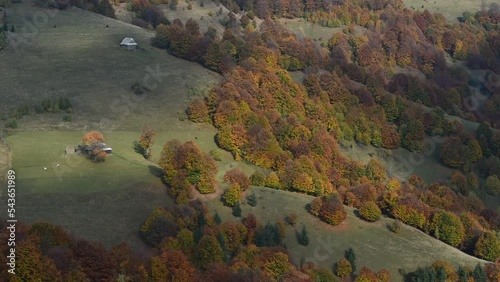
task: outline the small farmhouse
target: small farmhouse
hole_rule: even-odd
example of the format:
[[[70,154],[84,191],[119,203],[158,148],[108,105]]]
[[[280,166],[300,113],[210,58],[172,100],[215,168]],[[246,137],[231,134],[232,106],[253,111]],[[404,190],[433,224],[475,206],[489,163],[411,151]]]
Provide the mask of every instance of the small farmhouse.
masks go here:
[[[138,48],[138,45],[132,37],[126,37],[121,41],[120,46],[120,47],[131,50],[134,50]]]
[[[108,154],[111,154],[112,152],[112,148],[108,146],[104,143],[103,142],[99,142],[97,146],[98,146],[98,148]]]
[[[91,145],[83,147],[80,145],[79,144],[79,148],[76,152],[88,154],[92,151],[97,149],[102,151],[108,154],[111,154],[112,152],[112,148],[107,145],[103,142],[93,142]]]

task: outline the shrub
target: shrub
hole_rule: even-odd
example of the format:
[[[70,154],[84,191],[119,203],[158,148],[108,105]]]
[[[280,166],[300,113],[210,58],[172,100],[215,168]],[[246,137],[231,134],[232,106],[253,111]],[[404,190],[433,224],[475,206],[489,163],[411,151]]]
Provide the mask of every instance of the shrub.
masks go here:
[[[492,232],[484,232],[479,238],[475,246],[474,254],[481,258],[491,261],[495,261],[500,255],[500,242],[497,236]]]
[[[29,109],[28,105],[22,105],[18,106],[12,115],[13,118],[19,119],[23,117],[24,116],[29,114]]]
[[[242,212],[239,202],[237,202],[233,208],[232,211],[232,215],[236,217],[241,217]]]
[[[458,246],[463,240],[465,236],[465,231],[462,223],[459,217],[454,214],[450,212],[444,211],[439,211],[433,215],[431,226],[431,230],[434,234],[435,237],[444,242],[453,246]]]
[[[96,162],[104,162],[108,155],[107,153],[100,149],[97,148],[92,150],[88,153],[89,158],[93,161]]]
[[[344,277],[350,275],[352,272],[352,268],[350,262],[346,259],[344,258],[339,261],[339,262],[335,264],[334,271],[336,275],[340,277]]]
[[[309,207],[309,212],[313,215],[317,217],[319,216],[319,212],[321,208],[322,204],[321,198],[314,198],[311,203]]]
[[[423,228],[424,225],[426,221],[426,216],[418,210],[408,205],[402,204],[398,204],[400,205],[395,206],[392,212],[393,216],[398,219],[402,221],[402,222],[411,226],[419,228]]]
[[[41,105],[43,109],[44,112],[51,112],[56,113],[60,111],[60,110],[68,112],[70,112],[72,107],[69,98],[61,97],[57,98],[47,98],[42,100]],[[35,105],[35,109],[38,113],[40,109],[37,110],[37,108]]]
[[[73,118],[71,114],[65,114],[62,119],[62,120],[66,122],[70,122],[73,121]]]
[[[40,114],[44,112],[44,107],[40,104],[35,104],[34,107],[35,112],[38,114]]]
[[[250,206],[255,207],[257,204],[257,198],[255,193],[253,192],[247,197],[247,201]]]
[[[324,221],[334,226],[339,224],[346,219],[346,213],[342,204],[336,195],[331,195],[326,197],[322,197],[322,205],[319,212],[319,218]]]
[[[139,141],[137,143],[139,151],[147,160],[150,160],[152,156],[152,152],[151,151],[153,146],[155,142],[156,131],[154,129],[150,129],[145,126],[144,125]]]
[[[281,186],[278,175],[274,172],[271,172],[266,179],[266,186],[270,188],[279,189],[281,188]]]
[[[14,118],[9,119],[5,124],[5,127],[10,128],[17,128],[18,126],[17,120]]]
[[[387,282],[391,281],[391,279],[390,272],[385,269],[381,269],[376,275],[379,282]]]
[[[298,214],[291,212],[293,213],[288,214],[285,218],[285,220],[289,225],[294,226],[296,225],[298,220],[297,215]]]
[[[379,281],[375,273],[371,270],[365,267],[362,267],[354,282],[364,282]]]
[[[401,228],[401,222],[399,220],[395,220],[391,225],[391,231],[395,233],[396,234],[398,234],[400,232]]]
[[[266,182],[266,177],[261,171],[257,170],[250,176],[250,181],[251,185],[258,186],[264,186]]]
[[[490,175],[486,180],[485,184],[486,190],[488,193],[492,195],[496,195],[500,193],[500,180],[497,175]]]
[[[215,179],[212,177],[207,176],[209,175],[205,175],[201,177],[200,178],[198,182],[197,181],[196,187],[200,193],[205,194],[211,193],[215,192],[216,188],[217,185]]]
[[[258,228],[255,233],[255,245],[259,247],[273,247],[281,244],[281,243],[284,238],[285,234],[278,224],[273,225],[268,223],[263,227]]]
[[[304,225],[301,232],[297,232],[296,234],[297,240],[300,245],[307,246],[309,243],[309,239],[306,227]]]
[[[188,180],[199,192],[205,194],[215,192],[217,185],[215,178],[214,178],[217,172],[217,167],[216,163],[208,153],[203,153],[195,143],[191,141],[182,144],[177,140],[170,140],[164,146],[158,164],[163,170],[164,174],[164,180],[170,185],[175,176],[180,175]]]
[[[163,209],[159,208],[154,211],[150,215],[141,228],[140,234],[144,241],[150,245],[155,247],[159,245],[164,238],[169,237],[173,237],[177,236],[178,227],[172,219],[170,214]]]
[[[187,110],[187,114],[190,120],[194,122],[201,123],[209,122],[210,120],[208,113],[208,108],[203,100],[198,98],[195,98],[189,105]]]
[[[168,48],[170,44],[169,33],[169,29],[167,25],[161,24],[156,27],[155,31],[155,35],[152,40],[152,45],[158,48],[160,48],[164,49]],[[141,25],[147,25],[146,21],[145,23],[141,23]],[[139,26],[141,26],[138,24],[134,24]],[[143,20],[138,19],[141,21]]]
[[[220,161],[221,161],[221,157],[220,150],[218,149],[214,149],[209,152],[209,154],[215,159],[213,160]]]
[[[352,272],[355,272],[356,270],[356,256],[354,251],[351,246],[349,249],[345,251],[344,257],[348,260],[351,266],[352,270]]]
[[[225,205],[233,207],[234,206],[238,203],[241,196],[241,190],[240,186],[236,183],[234,183],[226,190],[222,196],[222,199]]]
[[[389,191],[396,191],[400,189],[401,187],[401,183],[395,178],[391,178],[388,182],[386,186],[386,189]]]
[[[214,220],[215,224],[219,225],[220,224],[222,223],[222,220],[219,214],[216,212],[214,216]]]
[[[229,182],[232,184],[238,184],[242,191],[244,191],[249,188],[250,184],[250,181],[248,177],[241,170],[237,169],[232,169],[227,172],[224,176],[224,180]]]
[[[361,206],[359,210],[360,217],[365,220],[368,221],[373,222],[378,220],[381,216],[381,211],[379,207],[373,202],[366,202],[361,205]]]

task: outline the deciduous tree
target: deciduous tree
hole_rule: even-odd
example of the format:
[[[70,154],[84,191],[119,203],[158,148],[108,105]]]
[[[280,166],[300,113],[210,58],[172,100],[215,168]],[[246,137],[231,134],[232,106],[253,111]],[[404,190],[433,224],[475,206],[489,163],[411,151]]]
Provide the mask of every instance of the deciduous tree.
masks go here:
[[[148,160],[150,160],[152,156],[151,151],[153,145],[154,145],[155,141],[156,131],[145,126],[142,130],[142,133],[139,140],[139,145],[145,158]]]
[[[496,235],[492,232],[484,232],[479,238],[477,242],[475,247],[474,254],[486,260],[493,261],[500,257],[500,241]]]
[[[241,197],[241,189],[239,185],[240,184],[234,183],[230,185],[230,186],[224,193],[222,197],[223,201],[224,201],[225,205],[232,207],[236,205],[239,201]]]
[[[379,207],[373,202],[364,202],[359,209],[359,211],[360,217],[368,221],[373,222],[378,220],[381,216],[381,211]]]

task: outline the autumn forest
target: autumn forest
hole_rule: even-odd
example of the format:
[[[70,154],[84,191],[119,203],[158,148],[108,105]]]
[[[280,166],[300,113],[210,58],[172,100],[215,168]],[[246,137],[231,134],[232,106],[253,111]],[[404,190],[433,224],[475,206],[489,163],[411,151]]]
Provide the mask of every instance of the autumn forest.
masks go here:
[[[155,209],[136,231],[149,250],[138,252],[123,242],[108,250],[100,243],[83,240],[51,223],[22,224],[18,228],[17,275],[8,281],[391,281],[500,281],[500,60],[500,5],[494,3],[476,12],[465,11],[456,23],[447,22],[441,13],[410,9],[400,0],[220,0],[216,5],[228,13],[221,23],[223,32],[211,26],[203,27],[194,17],[187,20],[165,17],[161,7],[175,11],[178,0],[131,0],[127,7],[134,16],[133,24],[154,32],[150,45],[176,57],[196,63],[220,75],[222,80],[203,95],[193,97],[185,111],[187,120],[199,126],[214,127],[217,147],[230,153],[235,160],[256,168],[251,176],[236,168],[223,172],[224,186],[217,181],[219,155],[214,151],[203,151],[197,141],[159,140],[153,123],[144,128],[134,148],[152,163],[152,144],[160,142],[162,147],[156,167],[167,192],[176,205]],[[398,233],[402,225],[414,228],[484,262],[476,265],[459,267],[440,260],[400,271],[400,278],[385,269],[370,269],[356,262],[356,249],[346,248],[344,258],[327,268],[293,258],[284,242],[287,226],[300,226],[294,213],[274,222],[262,222],[251,212],[242,216],[241,205],[257,206],[258,199],[251,191],[252,185],[313,196],[306,208],[309,216],[335,227],[342,226],[351,207],[363,221],[376,222],[383,218],[395,219],[388,232]],[[453,172],[445,181],[428,181],[425,175],[400,176],[375,157],[364,163],[343,153],[354,145],[389,152],[399,150],[420,155],[436,151],[437,162]],[[333,30],[330,38],[315,39],[292,32],[280,19],[297,19]],[[74,0],[69,4],[113,18],[122,1]],[[207,195],[216,195],[236,219],[228,222],[210,210],[202,199]],[[92,146],[93,142],[104,141],[105,134],[93,131],[84,136],[81,146]],[[298,245],[309,245],[310,232],[305,226],[296,232]],[[104,163],[107,154],[91,149],[89,159]],[[8,259],[2,256],[0,262],[4,266]],[[7,238],[9,233],[4,230],[0,237]],[[2,254],[9,248],[1,244]]]

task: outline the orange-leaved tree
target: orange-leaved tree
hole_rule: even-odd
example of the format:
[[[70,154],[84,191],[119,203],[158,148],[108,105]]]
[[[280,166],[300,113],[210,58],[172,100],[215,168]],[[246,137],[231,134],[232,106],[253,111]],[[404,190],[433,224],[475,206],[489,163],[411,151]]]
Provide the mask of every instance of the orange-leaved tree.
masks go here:
[[[102,134],[97,131],[91,131],[87,133],[86,133],[82,139],[83,145],[89,146],[90,145],[93,143],[104,142],[105,140]]]
[[[175,192],[170,194],[176,198],[180,195],[188,195],[183,191],[177,191],[178,189],[185,190],[192,186],[200,192],[204,194],[214,192],[217,185],[215,178],[217,171],[217,166],[215,160],[207,153],[202,152],[198,146],[194,142],[190,141],[182,144],[177,140],[173,140],[166,143],[160,155],[159,166],[163,169],[165,182],[170,185],[172,189],[177,189]],[[186,198],[185,199],[180,202],[185,202]]]
[[[90,159],[95,162],[102,162],[108,157],[107,153],[103,151],[102,145],[105,140],[103,135],[97,131],[91,131],[86,133],[82,139],[82,143],[80,146],[83,152],[87,154]]]
[[[154,145],[155,141],[156,131],[145,126],[142,130],[142,134],[141,135],[138,143],[140,147],[140,150],[144,157],[148,160],[150,160],[152,156],[151,151],[153,145]]]

